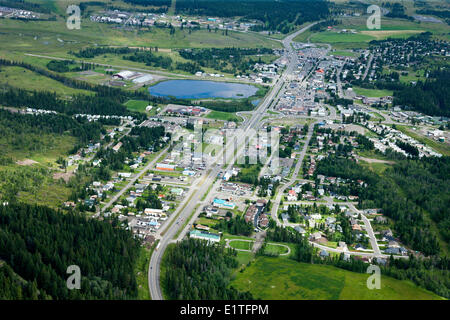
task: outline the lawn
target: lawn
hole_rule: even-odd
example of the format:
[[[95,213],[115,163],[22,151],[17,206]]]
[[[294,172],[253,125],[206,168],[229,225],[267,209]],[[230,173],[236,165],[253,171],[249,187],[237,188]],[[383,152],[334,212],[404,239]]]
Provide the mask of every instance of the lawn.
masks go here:
[[[259,257],[241,273],[237,273],[231,285],[237,289],[243,291],[249,290],[253,295],[255,299],[294,300],[311,300],[366,299],[389,300],[404,299],[408,300],[417,299],[423,300],[432,299],[441,299],[440,297],[416,286],[412,282],[397,280],[389,277],[381,276],[381,290],[370,290],[365,286],[369,274],[361,274],[348,271],[331,266],[300,263],[293,260],[267,257]]]
[[[352,88],[354,92],[358,95],[362,95],[368,97],[380,97],[391,96],[393,95],[393,91],[391,90],[383,90],[373,89],[369,89],[358,87],[357,88],[356,86]]]

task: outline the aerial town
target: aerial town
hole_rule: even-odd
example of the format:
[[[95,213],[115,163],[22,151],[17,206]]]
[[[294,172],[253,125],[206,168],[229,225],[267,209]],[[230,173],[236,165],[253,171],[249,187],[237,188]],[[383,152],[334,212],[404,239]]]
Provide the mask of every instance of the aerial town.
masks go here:
[[[221,6],[201,1],[191,8],[187,1],[75,1],[81,8],[82,29],[73,32],[49,30],[66,22],[64,4],[45,5],[40,1],[22,1],[22,8],[11,0],[0,1],[0,38],[5,37],[6,48],[0,48],[0,134],[0,236],[0,280],[12,278],[24,280],[0,283],[0,297],[10,299],[269,300],[449,299],[448,254],[450,140],[449,73],[448,5],[436,8],[433,1],[380,2],[383,29],[368,29],[367,3],[319,0],[308,9],[293,6],[292,12],[305,12],[312,17],[304,21],[287,10],[288,1],[245,1],[237,16],[223,0]],[[66,278],[66,262],[81,266],[82,284],[80,292],[54,288]],[[367,276],[373,266],[382,273],[382,287],[372,291]],[[14,255],[23,251],[20,260],[29,262],[16,262]],[[330,289],[339,280],[339,289]]]

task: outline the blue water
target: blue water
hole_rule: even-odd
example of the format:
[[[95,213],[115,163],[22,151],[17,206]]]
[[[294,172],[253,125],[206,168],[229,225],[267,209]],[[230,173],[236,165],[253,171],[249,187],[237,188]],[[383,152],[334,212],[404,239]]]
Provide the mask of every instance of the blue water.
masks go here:
[[[246,98],[255,94],[258,90],[258,88],[254,86],[245,84],[221,82],[201,80],[167,80],[148,88],[150,94],[161,97],[172,96],[183,99],[193,99],[216,98]]]

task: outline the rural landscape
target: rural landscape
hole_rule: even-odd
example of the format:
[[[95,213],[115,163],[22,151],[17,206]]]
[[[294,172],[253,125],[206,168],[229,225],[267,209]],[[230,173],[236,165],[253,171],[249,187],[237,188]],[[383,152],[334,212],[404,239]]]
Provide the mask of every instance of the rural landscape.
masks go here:
[[[295,300],[446,300],[450,298],[450,1],[441,0],[131,0],[0,0],[0,300],[222,300],[238,301]],[[190,310],[172,308],[173,315],[201,315],[202,308]]]

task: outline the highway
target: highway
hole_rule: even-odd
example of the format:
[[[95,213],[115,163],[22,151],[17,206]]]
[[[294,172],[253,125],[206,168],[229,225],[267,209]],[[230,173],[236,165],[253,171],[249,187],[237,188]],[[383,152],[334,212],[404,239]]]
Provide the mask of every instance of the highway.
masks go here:
[[[178,209],[171,215],[171,219],[177,219],[177,222],[173,223],[167,221],[163,227],[164,230],[160,232],[160,236],[158,248],[153,251],[149,265],[148,275],[149,289],[152,300],[163,300],[160,284],[160,266],[164,252],[169,244],[177,233],[183,222],[191,215],[194,210],[197,210],[178,238],[182,238],[189,228],[191,223],[197,216],[201,209],[196,207],[201,201],[203,195],[214,188],[210,188],[222,168],[222,164],[217,164],[212,161],[205,171],[206,177],[197,179],[193,184],[184,201],[180,204]],[[231,159],[225,159],[228,165],[227,169],[234,165],[234,161],[245,148],[245,138],[251,139],[260,123],[267,110],[280,91],[286,80],[288,75],[292,73],[297,64],[297,58],[294,51],[291,46],[292,39],[318,22],[311,24],[292,34],[286,37],[282,42],[286,50],[289,61],[283,73],[267,95],[257,109],[252,112],[252,116],[248,122],[244,124],[243,130],[238,130],[234,138],[227,142],[226,148],[231,147],[233,144],[237,146],[237,153],[231,155]],[[219,152],[215,159],[219,160],[221,153]]]

